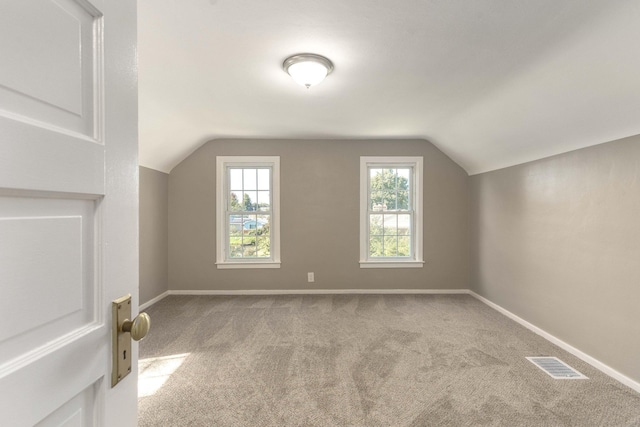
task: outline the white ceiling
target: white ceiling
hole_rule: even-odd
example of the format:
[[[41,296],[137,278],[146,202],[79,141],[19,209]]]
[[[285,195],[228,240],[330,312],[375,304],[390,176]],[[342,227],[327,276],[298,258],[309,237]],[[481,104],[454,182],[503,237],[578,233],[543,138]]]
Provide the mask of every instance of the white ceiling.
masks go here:
[[[620,0],[238,0],[139,0],[139,67],[140,165],[167,172],[209,139],[232,137],[341,139],[346,138],[424,138],[432,142],[472,175],[640,133],[640,1]],[[298,85],[280,68],[284,58],[303,51],[325,55],[335,63],[335,70],[322,84],[308,89]]]

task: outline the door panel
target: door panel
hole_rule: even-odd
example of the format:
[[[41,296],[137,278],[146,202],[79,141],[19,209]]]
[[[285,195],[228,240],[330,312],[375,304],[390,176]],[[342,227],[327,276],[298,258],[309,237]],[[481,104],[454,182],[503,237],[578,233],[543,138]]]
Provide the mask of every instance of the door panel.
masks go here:
[[[37,424],[36,427],[80,427],[93,424],[96,415],[95,404],[95,394],[98,387],[95,383],[66,403],[53,413]]]
[[[0,197],[0,264],[2,268],[4,298],[0,299],[0,311],[6,319],[16,319],[16,321],[0,322],[0,365],[32,350],[66,336],[72,332],[97,323],[96,308],[98,291],[94,222],[95,202],[91,200],[24,197]],[[24,306],[30,307],[30,316],[24,316]]]
[[[3,417],[3,424],[11,427],[32,426],[45,419],[93,384],[100,388],[100,392],[95,395],[94,407],[99,408],[103,403],[105,378],[104,374],[109,346],[104,342],[102,329],[98,327],[69,334],[66,339],[29,353],[27,358],[3,365],[9,372],[0,378],[0,413]],[[92,347],[104,354],[93,356],[86,354]],[[108,425],[100,422],[90,424],[83,424],[83,426]],[[117,425],[132,426],[136,423],[125,423]]]
[[[103,75],[100,71],[102,58],[101,13],[88,3],[69,0],[48,1],[32,0],[3,2],[0,25],[3,37],[0,41],[0,48],[3,53],[3,65],[0,69],[0,109],[12,114],[18,115],[68,131],[75,132],[96,139],[100,91]]]
[[[103,96],[105,71],[103,49],[103,20],[101,12],[93,5],[83,0],[11,0],[0,3],[0,52],[2,59],[0,70],[0,125],[3,149],[0,153],[0,159],[5,167],[0,168],[0,184],[5,188],[83,193],[94,196],[104,195],[104,165],[105,161]]]

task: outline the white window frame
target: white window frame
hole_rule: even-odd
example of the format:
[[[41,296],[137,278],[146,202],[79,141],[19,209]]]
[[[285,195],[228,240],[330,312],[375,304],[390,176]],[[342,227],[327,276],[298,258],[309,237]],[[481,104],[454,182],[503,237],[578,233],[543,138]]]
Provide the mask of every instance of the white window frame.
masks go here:
[[[411,157],[388,156],[382,157],[367,157],[360,157],[360,268],[422,268],[424,264],[423,257],[423,210],[422,191],[423,169],[423,157],[419,156]],[[411,167],[413,172],[411,193],[413,214],[411,257],[369,257],[369,250],[369,174],[370,167],[381,168]]]
[[[216,229],[217,239],[216,264],[218,269],[267,268],[280,268],[281,261],[280,256],[280,156],[216,156]],[[271,257],[259,259],[253,258],[244,258],[232,259],[227,256],[228,244],[228,230],[226,214],[226,205],[229,194],[229,186],[227,170],[230,167],[271,167],[271,198],[270,249]]]

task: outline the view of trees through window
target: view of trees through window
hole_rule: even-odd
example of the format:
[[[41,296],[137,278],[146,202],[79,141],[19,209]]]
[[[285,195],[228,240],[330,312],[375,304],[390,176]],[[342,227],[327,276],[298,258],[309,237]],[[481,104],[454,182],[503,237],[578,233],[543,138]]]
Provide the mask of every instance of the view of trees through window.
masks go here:
[[[271,193],[270,189],[271,173],[271,168],[246,168],[232,167],[227,169],[229,174],[229,193],[227,210],[229,233],[229,254],[231,258],[269,258],[271,254],[270,245]]]
[[[412,169],[409,167],[383,168],[369,167],[369,257],[411,257],[411,227],[412,223],[411,176]]]

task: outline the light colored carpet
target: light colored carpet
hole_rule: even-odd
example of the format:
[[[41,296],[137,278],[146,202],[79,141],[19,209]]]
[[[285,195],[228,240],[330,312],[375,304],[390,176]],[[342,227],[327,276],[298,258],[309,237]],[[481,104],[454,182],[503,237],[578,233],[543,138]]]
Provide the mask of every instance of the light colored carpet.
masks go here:
[[[140,388],[148,396],[139,398],[139,426],[590,426],[640,426],[640,395],[467,295],[317,295],[246,297],[170,296],[148,309],[153,324],[150,334],[140,345]],[[591,378],[587,380],[554,380],[526,360],[524,356],[556,356]]]

